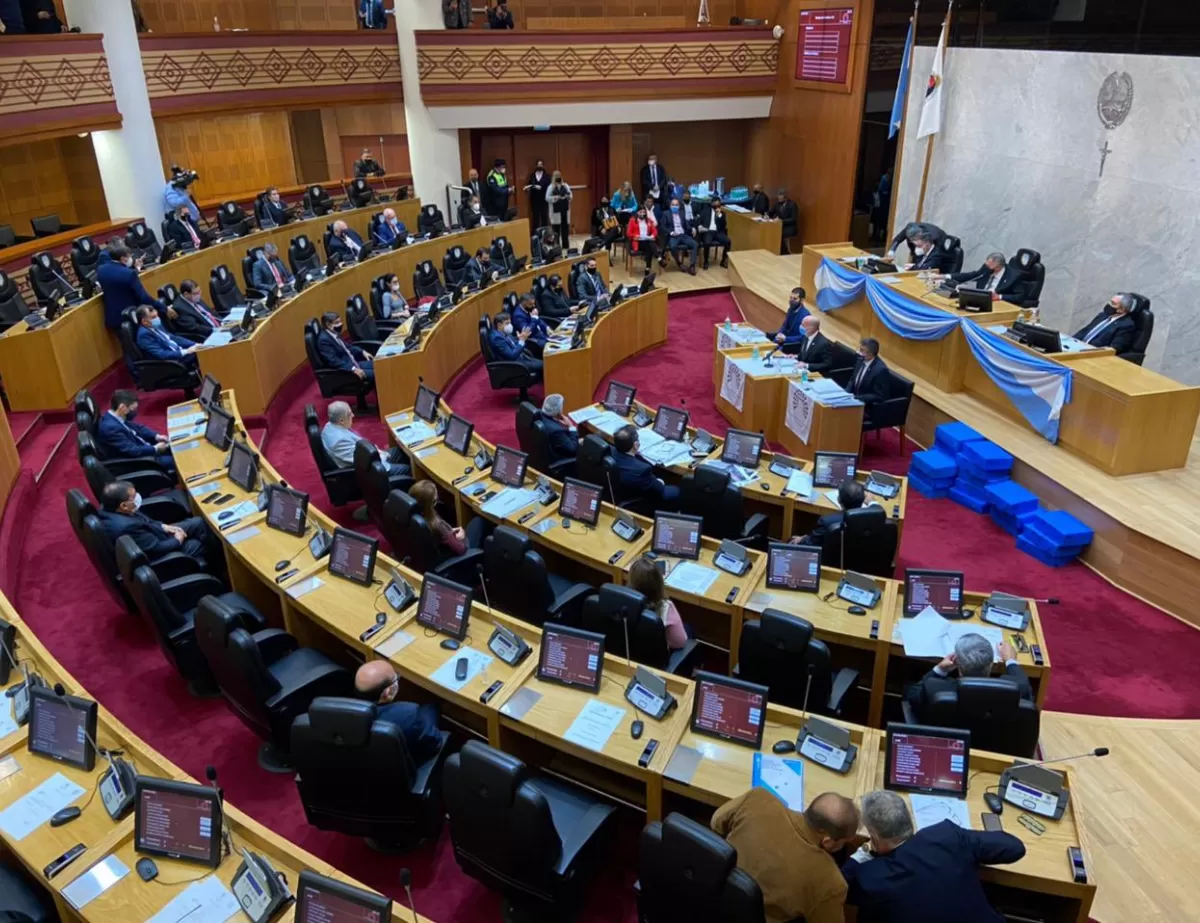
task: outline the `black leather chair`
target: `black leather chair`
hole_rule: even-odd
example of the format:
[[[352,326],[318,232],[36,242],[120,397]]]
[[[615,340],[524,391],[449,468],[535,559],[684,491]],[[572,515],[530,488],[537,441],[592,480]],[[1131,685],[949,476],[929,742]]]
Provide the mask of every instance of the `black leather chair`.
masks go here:
[[[947,273],[954,273],[961,272],[964,259],[964,254],[960,239],[950,235],[946,235],[940,244],[946,259],[940,272]]]
[[[372,186],[362,176],[353,180],[347,188],[349,200],[354,208],[363,208],[376,200],[376,193]]]
[[[241,259],[240,264],[243,280],[248,290],[253,288],[252,271],[252,267],[258,260],[262,254],[263,248],[260,243],[249,248]]]
[[[815,638],[813,625],[802,618],[769,608],[763,611],[758,619],[747,621],[743,626],[735,675],[743,680],[768,686],[770,702],[798,709],[803,708],[810,678],[811,684],[807,697],[809,711],[834,716],[840,715],[845,696],[853,687],[859,675],[854,669],[834,670],[829,648],[824,642]]]
[[[619,657],[624,657],[653,668],[683,676],[690,675],[694,665],[698,642],[691,638],[682,649],[671,651],[667,645],[665,625],[658,614],[648,608],[644,595],[629,587],[607,583],[586,597],[582,608],[580,628],[605,635],[605,651]]]
[[[608,486],[609,467],[604,462],[611,457],[611,447],[602,437],[594,433],[590,433],[581,440],[576,459],[576,475],[581,481]],[[609,495],[606,488],[605,499],[615,502],[616,498]]]
[[[427,839],[436,838],[442,823],[441,787],[444,764],[449,754],[449,732],[440,732],[437,753],[419,765],[413,762],[400,727],[378,717],[375,704],[347,698],[321,697],[313,700],[307,712],[294,719],[291,731],[291,753],[296,772],[296,783],[308,823],[320,829],[364,838],[371,847],[387,851],[412,847]]]
[[[388,274],[383,274],[372,279],[369,290],[369,303],[376,327],[384,338],[404,322],[394,316],[389,318],[384,316],[383,301],[383,296],[386,286],[386,279]]]
[[[585,596],[593,589],[589,584],[574,582],[549,572],[541,555],[534,550],[528,536],[511,527],[500,525],[484,542],[483,566],[492,603],[505,612],[538,626],[549,620],[578,624]]]
[[[307,235],[302,234],[290,239],[288,250],[288,259],[293,275],[298,278],[308,271],[321,271],[324,267],[322,261],[312,241]]]
[[[878,435],[885,429],[896,427],[899,431],[900,453],[904,454],[906,441],[905,434],[906,421],[914,390],[914,383],[888,368],[888,399],[871,405],[869,414],[864,413],[862,431],[864,439],[866,433],[874,431]]]
[[[521,363],[514,360],[505,360],[497,358],[493,352],[487,335],[491,325],[490,317],[485,313],[481,318],[479,328],[480,348],[488,374],[489,384],[492,390],[518,389],[520,401],[528,401],[528,388],[537,383],[537,376]]]
[[[223,263],[211,269],[209,285],[210,303],[215,311],[223,316],[227,315],[229,311],[237,307],[245,307],[247,303],[247,297],[238,284],[235,277]]]
[[[881,577],[891,577],[894,571],[894,562],[898,540],[898,531],[895,521],[888,519],[885,510],[874,505],[844,512],[843,521],[825,533],[822,544],[822,562],[824,566],[855,571]],[[843,564],[843,548],[845,553],[845,563]],[[842,533],[843,524],[845,528],[844,539]]]
[[[1040,295],[1045,281],[1045,269],[1038,251],[1023,248],[1017,251],[1012,260],[1022,273],[1025,290],[1023,298],[1017,302],[1021,307],[1031,308],[1040,306]]]
[[[545,420],[538,414],[531,423],[531,440],[529,466],[559,480],[565,477],[574,477],[576,469],[576,458],[555,458],[552,454]]]
[[[578,905],[587,879],[602,850],[614,817],[614,808],[588,792],[553,778],[534,774],[518,759],[472,739],[445,763],[443,787],[455,857],[463,872],[504,895],[506,919],[567,918]]]
[[[831,341],[832,364],[827,376],[831,378],[844,388],[848,387],[858,358],[857,351],[839,342]]]
[[[77,303],[83,299],[81,293],[73,287],[64,274],[61,264],[47,250],[32,255],[27,279],[39,305],[44,307],[53,302],[64,300],[69,304]]]
[[[768,541],[769,519],[759,512],[746,518],[743,498],[739,489],[730,483],[729,473],[703,464],[681,480],[679,509],[682,513],[703,517],[703,534],[718,539],[730,539],[748,547],[765,549]]]
[[[50,898],[42,888],[28,880],[16,865],[0,864],[0,920],[16,923],[56,923],[60,918]]]
[[[266,207],[267,195],[265,191],[255,197],[253,208],[255,220],[260,230],[270,229],[278,226]]]
[[[437,269],[430,260],[425,260],[417,264],[413,274],[413,288],[415,295],[418,300],[426,297],[437,298],[446,292],[442,283],[440,275]]]
[[[307,404],[304,411],[305,429],[311,452],[332,505],[339,506],[362,499],[354,467],[341,467],[326,451],[321,440],[321,426],[313,404]]]
[[[0,249],[15,246],[18,242],[23,243],[35,239],[27,236],[18,236],[11,225],[7,224],[0,224]]]
[[[408,494],[400,490],[390,490],[384,504],[379,528],[385,539],[391,546],[396,557],[407,562],[408,566],[422,574],[431,573],[468,586],[478,585],[478,570],[482,565],[483,549],[468,549],[463,555],[450,555],[437,540],[429,523],[421,513],[418,502]]]
[[[70,255],[70,260],[76,277],[84,291],[84,297],[90,297],[88,286],[96,288],[96,275],[100,251],[91,237],[84,236],[73,240]]]
[[[245,212],[235,201],[225,201],[219,206],[216,214],[218,229],[222,238],[235,238],[245,236],[250,233],[252,229],[250,219]]]
[[[0,326],[6,329],[19,322],[29,315],[32,311],[14,280],[6,273],[0,270]]]
[[[314,699],[323,696],[352,696],[353,682],[350,674],[319,651],[300,647],[296,639],[281,629],[248,630],[236,609],[224,599],[210,594],[201,600],[195,618],[196,641],[226,702],[241,721],[264,740],[258,755],[259,766],[271,772],[290,772],[291,729],[296,718],[307,712]]]
[[[40,238],[57,235],[72,226],[65,225],[57,214],[52,214],[30,218],[30,224],[36,238]]]
[[[677,813],[672,813],[663,821],[648,824],[641,833],[638,852],[638,923],[761,923],[765,921],[764,899],[759,885],[749,874],[737,867],[737,852],[726,840],[707,827]]]
[[[375,445],[361,439],[355,447],[354,458],[354,470],[359,489],[371,520],[379,527],[382,521],[384,503],[392,490],[406,491],[413,485],[413,478],[405,476],[390,477]]]
[[[313,216],[318,217],[324,216],[333,212],[335,207],[331,197],[320,184],[313,184],[308,187],[305,193],[303,204],[306,211],[311,212]]]
[[[142,221],[138,221],[128,227],[124,240],[135,259],[141,258],[145,265],[159,262],[163,255],[163,248],[151,229]]]
[[[446,286],[460,286],[465,283],[466,268],[471,256],[463,247],[456,245],[447,250],[442,262],[442,271]]]
[[[80,462],[90,489],[97,503],[101,503],[104,488],[114,480],[124,480],[134,485],[136,491],[142,495],[144,504],[149,502],[151,498],[160,496],[172,501],[185,510],[189,508],[186,492],[175,488],[175,479],[159,467],[148,464],[141,470],[123,470],[119,477],[113,474],[107,463],[93,455],[80,453]],[[163,515],[161,521],[177,521]]]
[[[421,236],[426,236],[433,238],[446,234],[447,230],[443,214],[437,206],[432,204],[422,205],[418,218],[418,230]]]
[[[501,235],[493,239],[490,248],[490,256],[492,264],[497,267],[503,267],[504,271],[512,273],[516,260],[512,244],[506,236]]]
[[[567,284],[568,294],[573,304],[579,300],[578,284],[578,280],[586,265],[586,261],[578,261],[572,265],[567,278]]]
[[[304,335],[306,352],[322,396],[328,398],[340,396],[355,396],[359,411],[366,411],[368,407],[365,397],[375,389],[374,383],[367,379],[361,379],[351,370],[337,369],[327,366],[321,358],[316,345],[320,327],[316,319],[312,318],[306,323]]]
[[[1145,296],[1137,293],[1128,293],[1134,302],[1130,317],[1135,326],[1135,334],[1133,343],[1130,349],[1117,356],[1140,366],[1144,363],[1147,348],[1153,333],[1154,321],[1154,316],[1150,309],[1151,300]]]
[[[118,337],[140,391],[146,392],[160,390],[183,390],[188,399],[194,398],[196,389],[200,386],[199,370],[188,367],[183,361],[171,359],[158,359],[147,357],[138,346],[136,340],[137,325],[129,313],[122,321],[118,329]]]
[[[370,308],[361,295],[356,294],[349,297],[346,303],[345,320],[352,342],[373,357],[382,345],[390,331],[381,331],[377,324]]]
[[[517,406],[515,427],[519,448],[527,454],[532,454],[534,450],[533,423],[540,415],[540,411],[531,401],[521,401]],[[542,470],[531,461],[529,465],[537,470]]]
[[[1038,746],[1040,727],[1040,712],[1032,701],[1022,700],[1015,682],[1002,677],[960,679],[956,688],[935,692],[921,714],[916,714],[907,701],[903,703],[906,721],[934,726],[963,729],[971,731],[971,747],[1026,758],[1034,757]]]
[[[89,477],[95,477],[97,486],[101,488],[113,479],[129,480],[142,495],[144,504],[150,501],[155,494],[171,491],[170,499],[181,507],[182,514],[176,517],[145,511],[154,518],[166,522],[174,522],[191,515],[191,507],[186,491],[173,492],[175,477],[167,472],[154,456],[131,458],[105,457],[92,434],[97,428],[85,410],[76,413],[76,455],[81,468]],[[89,473],[88,457],[100,460],[104,469]]]

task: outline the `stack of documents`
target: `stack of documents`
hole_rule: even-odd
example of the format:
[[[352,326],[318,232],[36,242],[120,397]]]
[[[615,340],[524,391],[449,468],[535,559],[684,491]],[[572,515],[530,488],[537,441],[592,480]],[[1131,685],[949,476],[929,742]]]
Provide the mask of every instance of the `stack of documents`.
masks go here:
[[[700,596],[705,594],[718,577],[718,573],[715,569],[689,561],[684,561],[677,564],[671,571],[665,581],[666,585],[674,589]]]
[[[595,404],[592,404],[569,413],[570,418],[576,425],[591,421],[607,412],[604,408]]]
[[[591,426],[607,435],[612,436],[621,428],[630,422],[628,419],[612,411],[605,410],[596,416],[592,417],[589,421]]]
[[[818,403],[824,406],[839,407],[851,407],[862,403],[830,378],[820,378],[800,386],[802,390]]]
[[[954,652],[955,642],[965,634],[980,634],[993,646],[993,660],[998,662],[999,656],[997,647],[1005,639],[1000,629],[980,624],[976,621],[951,621],[944,618],[930,606],[926,606],[918,615],[910,619],[901,619],[895,626],[893,640],[903,642],[906,656],[917,657],[943,658]]]
[[[411,423],[394,429],[395,435],[404,446],[412,446],[433,438],[436,434],[432,428],[422,420],[416,419]]]
[[[639,452],[641,457],[652,464],[667,467],[688,462],[691,458],[690,446],[686,443],[671,441],[660,438],[650,449],[642,448]]]
[[[537,497],[536,492],[532,489],[505,487],[492,498],[482,505],[481,511],[488,515],[498,518],[504,518],[535,501]]]
[[[785,490],[801,498],[807,499],[811,496],[813,485],[813,481],[812,474],[796,468],[791,474],[788,479]]]
[[[734,464],[721,461],[718,459],[704,462],[702,466],[714,468],[729,474],[731,482],[737,485],[751,483],[761,478],[757,470],[745,468]]]

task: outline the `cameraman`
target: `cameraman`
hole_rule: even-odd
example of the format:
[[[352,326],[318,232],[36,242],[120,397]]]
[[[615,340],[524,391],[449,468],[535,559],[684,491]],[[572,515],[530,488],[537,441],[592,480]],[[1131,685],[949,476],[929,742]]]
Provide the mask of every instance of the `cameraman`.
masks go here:
[[[176,212],[180,208],[186,206],[193,222],[198,224],[200,217],[200,212],[192,198],[186,191],[187,187],[199,177],[194,171],[184,171],[176,165],[172,165],[172,178],[166,184],[163,191],[164,214]]]

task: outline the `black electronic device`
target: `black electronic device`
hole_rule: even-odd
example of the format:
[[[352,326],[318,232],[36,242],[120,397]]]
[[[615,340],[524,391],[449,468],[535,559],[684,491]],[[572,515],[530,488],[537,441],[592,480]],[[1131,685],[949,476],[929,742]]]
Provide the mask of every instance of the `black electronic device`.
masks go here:
[[[331,574],[367,586],[372,585],[379,544],[378,540],[352,530],[338,527],[334,532],[330,548],[328,569]]]
[[[1000,817],[996,813],[981,812],[981,820],[983,828],[985,832],[1003,832],[1003,824]]]
[[[296,536],[303,536],[307,529],[307,517],[309,494],[276,484],[271,484],[266,487],[267,503],[266,524],[271,528]]]
[[[440,401],[440,393],[421,383],[418,387],[414,403],[414,415],[421,419],[431,423],[436,420]]]
[[[563,488],[559,505],[559,513],[567,519],[578,521],[588,526],[595,526],[599,518],[603,488],[587,482],[568,477],[563,480]]]
[[[0,685],[6,684],[10,677],[11,670],[18,668],[18,663],[13,653],[16,640],[16,629],[14,625],[0,618]]]
[[[868,478],[864,486],[866,491],[887,499],[893,499],[899,492],[901,484],[901,479],[881,471],[873,470],[868,473]]]
[[[963,619],[963,592],[964,572],[923,569],[906,569],[904,573],[904,595],[902,617],[914,617],[927,607],[931,607],[940,615],[949,619]]]
[[[1057,353],[1062,351],[1061,335],[1059,331],[1034,324],[1019,321],[1015,321],[1010,328],[1012,335],[1020,342],[1039,352],[1048,353]]]
[[[694,674],[695,689],[691,728],[694,732],[723,739],[758,750],[761,746],[765,723],[768,694],[768,687],[704,671],[697,670]]]
[[[533,650],[518,634],[501,625],[496,625],[487,643],[489,650],[505,663],[511,666],[516,666]]]
[[[960,285],[957,289],[959,308],[962,310],[980,313],[993,311],[993,292],[989,289],[981,289],[970,286]]]
[[[44,868],[43,873],[44,877],[48,880],[53,879],[70,864],[87,850],[87,846],[82,843],[78,843],[50,863]]]
[[[266,857],[243,847],[241,851],[242,859],[230,883],[230,888],[246,916],[255,923],[266,923],[294,900],[284,875],[275,869]]]
[[[795,745],[793,741],[789,740],[779,740],[772,747],[772,752],[776,754],[787,754],[795,751]]]
[[[641,768],[647,768],[652,760],[659,744],[657,739],[650,739],[638,759],[638,766]]]
[[[308,548],[316,561],[329,553],[332,542],[332,536],[321,526],[317,524],[315,534],[309,542]]]
[[[221,386],[219,382],[210,375],[206,374],[201,385],[199,393],[198,402],[203,408],[208,409],[214,405],[219,406],[221,391]]]
[[[770,463],[768,470],[772,473],[778,476],[786,479],[790,477],[793,472],[797,470],[803,470],[801,464],[789,458],[779,455],[774,455]]]
[[[639,719],[635,719],[631,724],[630,730],[631,738],[635,740],[640,739],[644,730],[644,722]]]
[[[849,610],[853,614],[866,614],[861,611],[855,612],[856,607],[870,609],[877,605],[882,595],[882,591],[872,577],[851,571],[846,571],[840,581],[836,591],[837,597],[853,604]]]
[[[984,798],[985,803],[992,815],[1000,815],[1003,811],[1003,800],[999,794],[988,791],[985,791]]]
[[[29,689],[29,710],[28,749],[32,753],[89,771],[94,768],[96,755],[95,741],[98,716],[98,707],[95,701],[64,694],[45,686],[35,686]]]
[[[461,657],[456,661],[455,670],[455,679],[460,682],[465,681],[468,675],[469,667],[469,659],[466,657]]]
[[[750,569],[751,563],[747,549],[733,540],[722,540],[713,558],[713,565],[719,569],[737,576],[742,576]]]
[[[82,810],[79,806],[71,805],[56,812],[49,820],[49,827],[56,828],[62,826],[81,816]]]
[[[497,446],[491,472],[492,478],[509,487],[519,488],[523,486],[528,462],[528,455],[506,446]]]
[[[306,869],[300,872],[296,898],[295,923],[392,923],[392,900],[382,895],[347,884]]]
[[[831,488],[838,487],[846,478],[854,479],[856,471],[858,458],[856,453],[828,452],[819,451],[814,454],[813,487]]]
[[[416,600],[416,594],[412,586],[403,575],[395,568],[388,568],[391,578],[384,591],[384,595],[390,606],[397,612],[402,612]]]
[[[1068,858],[1071,866],[1073,881],[1082,884],[1087,884],[1087,872],[1081,849],[1077,846],[1068,846],[1067,849]]]
[[[605,635],[574,628],[557,623],[548,622],[544,624],[537,675],[540,680],[595,692],[599,690],[603,670]]]
[[[367,642],[386,627],[387,621],[387,616],[386,612],[380,611],[376,613],[374,623],[362,632],[359,636],[361,642]]]
[[[645,427],[651,423],[652,419],[642,406],[638,405],[635,409],[633,420],[634,425],[639,428]]]
[[[137,872],[139,876],[143,881],[148,882],[154,880],[158,874],[157,864],[153,860],[148,857],[142,857],[137,862],[135,866]]]
[[[703,517],[659,512],[655,515],[651,550],[656,554],[664,554],[687,559],[695,559],[699,558]]]
[[[464,456],[468,455],[474,428],[472,423],[455,414],[451,414],[447,423],[444,439],[444,444],[457,454]]]
[[[660,405],[655,416],[653,431],[665,439],[675,441],[683,441],[686,436],[689,418],[689,413],[686,409],[672,407],[667,405]]]
[[[624,696],[636,709],[657,720],[662,720],[671,709],[677,705],[677,701],[668,690],[664,679],[643,666],[639,665],[634,670],[634,674],[625,688]],[[628,631],[628,623],[625,623],[626,634]],[[628,652],[628,639],[626,639],[626,649]]]
[[[602,402],[606,409],[624,416],[628,416],[637,392],[636,387],[614,380],[610,380],[604,398]]]
[[[227,471],[230,481],[245,491],[252,492],[256,489],[258,478],[258,457],[245,442],[235,439],[230,450]]]
[[[1028,628],[1031,617],[1028,601],[1024,598],[997,591],[993,591],[981,606],[981,617],[985,622],[1022,633]],[[1024,650],[1019,646],[1017,648],[1023,653],[1028,651],[1027,645]]]
[[[212,445],[221,450],[228,449],[231,441],[234,425],[234,418],[218,406],[212,405],[209,409],[209,414],[205,430],[205,439]]]
[[[821,546],[795,545],[779,542],[771,542],[769,546],[766,579],[766,588],[811,592],[819,591],[821,574]]]
[[[1019,808],[1055,820],[1061,820],[1069,803],[1070,793],[1063,773],[1044,767],[1049,763],[1056,763],[1090,757],[1102,757],[1108,755],[1109,749],[1104,746],[1087,752],[1061,758],[1028,763],[1016,762],[1002,772],[997,786],[999,797]]]
[[[12,705],[13,717],[19,726],[24,726],[29,720],[30,714],[31,690],[37,687],[43,687],[47,684],[38,674],[29,672],[28,664],[21,664],[22,681],[7,690],[5,694],[13,700]]]
[[[971,732],[964,730],[890,722],[887,727],[886,735],[884,787],[891,790],[943,795],[966,798],[969,775]]]
[[[473,463],[476,470],[482,471],[490,467],[493,463],[493,456],[485,447],[481,447],[473,457]]]
[[[645,530],[625,514],[618,510],[612,522],[612,531],[625,541],[630,542],[634,541],[642,535]]]
[[[725,463],[735,465],[749,469],[757,469],[764,443],[764,434],[741,430],[731,429],[727,431],[720,460]]]
[[[473,595],[472,588],[428,572],[424,577],[415,620],[418,624],[446,635],[460,642],[466,637]]]
[[[138,775],[136,782],[134,832],[134,849],[138,853],[181,860],[216,868],[222,861],[223,842],[222,831],[223,817],[220,793],[211,786]]]

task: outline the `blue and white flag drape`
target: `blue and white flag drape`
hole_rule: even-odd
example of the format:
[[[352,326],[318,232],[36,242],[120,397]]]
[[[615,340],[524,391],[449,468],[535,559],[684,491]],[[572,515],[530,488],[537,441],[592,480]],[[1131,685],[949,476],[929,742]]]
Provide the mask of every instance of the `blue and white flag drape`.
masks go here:
[[[888,136],[889,140],[897,134],[902,124],[905,104],[906,105],[912,58],[912,50],[914,38],[914,22],[910,19],[893,106],[890,119]]]
[[[825,257],[815,273],[817,306],[824,311],[834,311],[852,302],[865,292],[868,303],[889,331],[903,338],[929,341],[939,340],[960,326],[975,359],[1033,427],[1050,442],[1057,442],[1062,407],[1071,400],[1072,374],[1068,368],[1019,348],[1002,337],[983,329],[969,319],[956,317],[918,302],[884,283]]]

